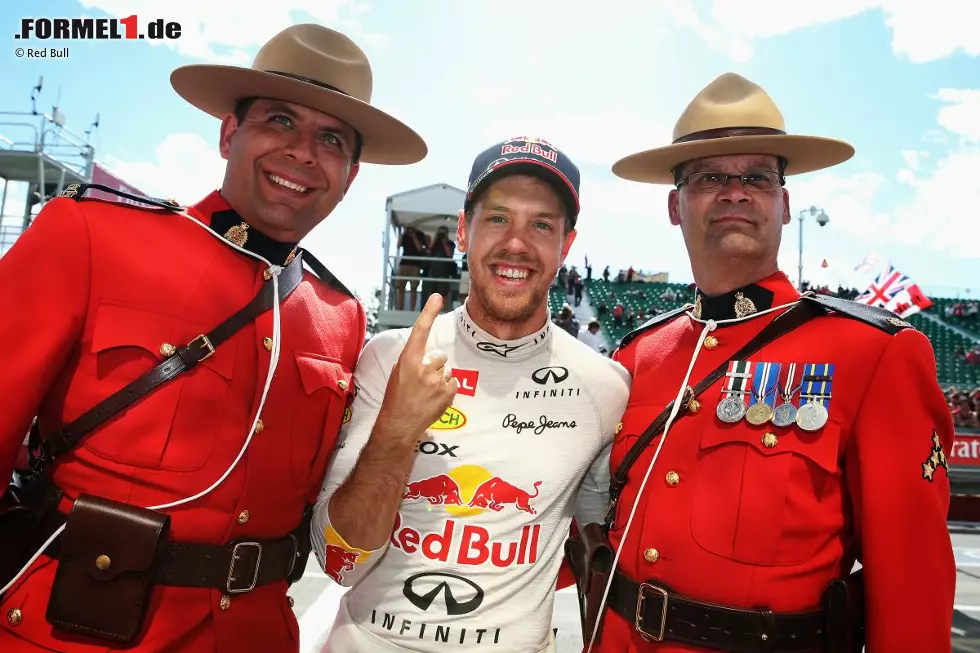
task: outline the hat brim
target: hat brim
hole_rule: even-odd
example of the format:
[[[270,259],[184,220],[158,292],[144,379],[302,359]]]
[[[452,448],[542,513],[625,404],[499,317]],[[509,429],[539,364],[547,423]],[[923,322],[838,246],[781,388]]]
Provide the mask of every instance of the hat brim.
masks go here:
[[[421,161],[427,154],[427,145],[416,132],[400,121],[379,109],[348,95],[309,83],[275,74],[246,68],[218,65],[196,64],[178,68],[171,73],[171,83],[176,92],[192,105],[217,118],[222,118],[233,111],[238,101],[248,97],[262,97],[286,101],[305,106],[331,116],[349,125],[359,133],[363,141],[360,162],[391,165],[406,165]]]
[[[518,174],[526,174],[538,178],[552,186],[559,195],[565,205],[571,219],[576,221],[580,210],[579,201],[570,181],[556,169],[535,160],[525,159],[513,159],[497,165],[492,171],[481,179],[478,184],[469,189],[464,204],[464,208],[468,208],[489,186],[507,176]]]
[[[617,161],[612,168],[614,174],[624,179],[646,183],[674,185],[672,169],[681,163],[697,159],[716,156],[747,154],[764,154],[782,157],[788,161],[786,175],[801,174],[831,167],[849,160],[855,153],[854,147],[843,141],[820,137],[797,135],[767,135],[763,136],[743,136],[687,142],[648,150],[630,155]]]

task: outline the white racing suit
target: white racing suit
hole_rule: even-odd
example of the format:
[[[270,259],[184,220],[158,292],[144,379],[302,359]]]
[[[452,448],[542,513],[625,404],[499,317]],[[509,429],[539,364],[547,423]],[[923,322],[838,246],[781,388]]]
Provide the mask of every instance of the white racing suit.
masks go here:
[[[556,582],[573,514],[580,524],[602,520],[608,506],[609,452],[615,428],[625,408],[630,390],[630,375],[619,364],[605,358],[551,323],[535,334],[518,341],[500,342],[474,326],[463,306],[434,320],[426,350],[443,350],[461,386],[452,405],[420,440],[390,540],[374,552],[352,548],[329,522],[329,502],[334,491],[346,479],[370,435],[384,395],[389,373],[402,351],[410,329],[381,332],[366,344],[353,379],[357,390],[314,514],[313,549],[327,575],[350,589],[343,598],[326,650],[335,653],[350,651],[464,651],[539,652],[553,650],[552,617]]]

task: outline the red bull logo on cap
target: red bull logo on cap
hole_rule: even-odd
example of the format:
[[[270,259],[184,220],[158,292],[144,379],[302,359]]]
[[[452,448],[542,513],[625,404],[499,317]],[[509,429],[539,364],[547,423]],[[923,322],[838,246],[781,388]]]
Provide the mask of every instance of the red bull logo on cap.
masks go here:
[[[551,149],[557,149],[556,147],[546,140],[535,136],[521,136],[510,138],[505,140],[504,143],[522,142],[527,143],[537,143],[542,145]]]
[[[463,465],[434,476],[415,480],[408,483],[402,497],[405,502],[412,503],[424,502],[427,507],[439,505],[451,516],[444,522],[442,532],[423,533],[404,523],[400,512],[390,541],[393,546],[410,555],[421,555],[427,559],[445,562],[451,560],[460,565],[480,565],[489,563],[499,567],[532,564],[537,560],[540,524],[527,524],[522,527],[520,536],[516,541],[495,539],[486,527],[475,523],[465,523],[454,518],[474,517],[487,511],[500,512],[506,509],[512,509],[532,515],[538,514],[532,504],[539,494],[540,481],[534,481],[531,492],[477,465]]]
[[[501,151],[501,155],[522,154],[530,154],[550,161],[557,164],[557,158],[558,154],[556,150],[546,149],[536,143],[526,143],[522,146],[507,144],[503,145]]]

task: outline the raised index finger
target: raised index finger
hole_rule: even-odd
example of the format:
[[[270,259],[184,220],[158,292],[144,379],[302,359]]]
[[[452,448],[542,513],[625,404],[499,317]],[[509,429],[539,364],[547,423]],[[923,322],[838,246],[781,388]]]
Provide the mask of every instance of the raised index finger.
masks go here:
[[[442,296],[438,294],[432,294],[428,299],[420,314],[416,320],[402,354],[420,362],[425,352],[425,346],[434,320],[438,316],[442,306]]]

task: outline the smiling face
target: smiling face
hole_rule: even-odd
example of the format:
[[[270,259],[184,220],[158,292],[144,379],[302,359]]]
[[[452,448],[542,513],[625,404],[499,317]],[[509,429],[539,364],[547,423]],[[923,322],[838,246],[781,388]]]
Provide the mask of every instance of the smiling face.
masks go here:
[[[575,238],[576,232],[568,230],[565,207],[553,188],[537,178],[523,175],[510,175],[492,184],[472,205],[472,217],[467,218],[461,211],[457,236],[458,250],[467,252],[470,277],[469,311],[475,321],[500,339],[514,339],[540,329],[548,318],[548,297],[549,289]]]
[[[779,162],[773,155],[736,155],[707,158],[686,163],[680,171],[682,186],[669,192],[668,205],[671,224],[680,225],[696,277],[702,269],[733,264],[759,269],[755,278],[762,278],[776,269],[782,226],[790,222],[788,192],[778,184]],[[710,173],[749,175],[753,183],[744,185],[737,179],[730,179],[723,187],[719,187],[719,177]]]
[[[332,211],[343,198],[358,171],[358,164],[352,160],[357,146],[356,133],[351,127],[332,117],[303,106],[277,100],[259,99],[250,105],[241,123],[234,115],[225,118],[221,127],[220,153],[228,162],[221,194],[249,224],[269,237],[282,242],[298,242]]]

